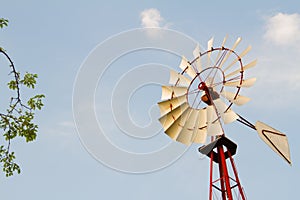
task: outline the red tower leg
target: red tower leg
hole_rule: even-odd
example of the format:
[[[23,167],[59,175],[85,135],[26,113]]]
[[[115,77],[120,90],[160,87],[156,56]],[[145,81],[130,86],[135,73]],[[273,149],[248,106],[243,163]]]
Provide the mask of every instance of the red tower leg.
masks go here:
[[[232,194],[231,191],[231,187],[228,173],[225,156],[224,154],[224,150],[222,145],[221,145],[217,147],[218,151],[219,159],[219,167],[221,179],[222,197],[224,199],[226,199],[225,194],[227,194],[227,196],[228,200],[233,200]],[[224,181],[225,183],[226,188],[224,188]],[[222,177],[221,175],[222,173]]]
[[[209,200],[213,200],[213,193],[212,195],[213,189],[213,153],[211,153],[210,156],[210,178],[209,193]]]
[[[231,152],[228,152],[230,160],[233,170],[234,174],[236,178],[236,181],[238,186],[239,192],[242,198],[242,200],[246,200],[246,198],[242,187],[239,180],[237,170],[233,159],[230,153]]]

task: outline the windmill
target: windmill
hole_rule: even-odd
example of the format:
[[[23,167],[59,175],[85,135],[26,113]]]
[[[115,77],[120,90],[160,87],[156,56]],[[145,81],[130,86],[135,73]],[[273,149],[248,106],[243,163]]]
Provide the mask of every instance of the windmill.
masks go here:
[[[209,191],[209,200],[215,199],[220,197],[224,200],[243,199],[247,199],[240,181],[233,157],[236,153],[237,145],[226,136],[223,127],[224,125],[237,121],[249,127],[257,132],[260,137],[270,148],[287,162],[291,164],[290,152],[288,142],[286,135],[275,129],[259,121],[253,124],[243,117],[232,110],[233,105],[241,106],[248,102],[250,98],[240,95],[241,90],[252,86],[255,82],[257,78],[246,78],[245,72],[256,65],[257,59],[245,65],[244,66],[242,59],[251,49],[250,45],[240,54],[236,53],[235,49],[241,41],[241,37],[237,39],[231,48],[224,47],[228,37],[226,36],[223,41],[221,47],[213,48],[213,38],[208,41],[206,52],[200,52],[200,48],[198,44],[193,52],[194,58],[191,62],[183,56],[179,67],[182,71],[179,73],[173,70],[170,71],[170,78],[168,86],[162,86],[162,101],[158,103],[161,114],[160,121],[166,134],[175,141],[188,145],[195,143],[205,144],[198,151],[208,156],[210,160]],[[216,166],[219,172],[219,176],[215,179],[214,169]]]

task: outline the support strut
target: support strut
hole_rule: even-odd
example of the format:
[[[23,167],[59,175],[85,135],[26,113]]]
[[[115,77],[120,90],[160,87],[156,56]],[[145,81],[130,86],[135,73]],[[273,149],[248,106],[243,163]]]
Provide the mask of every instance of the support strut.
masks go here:
[[[221,193],[222,200],[233,200],[235,199],[233,195],[233,190],[237,187],[238,189],[236,193],[238,193],[236,199],[247,200],[242,187],[239,180],[237,170],[232,156],[236,154],[237,145],[233,142],[224,136],[219,137],[219,138],[207,145],[200,147],[199,150],[202,154],[206,154],[210,159],[210,175],[209,196],[209,200],[213,200],[213,194],[214,190],[215,190]],[[213,175],[214,165],[218,165],[219,177],[215,180],[213,180]],[[234,177],[231,177],[229,173],[228,167],[231,167]],[[227,165],[227,159],[231,160]]]

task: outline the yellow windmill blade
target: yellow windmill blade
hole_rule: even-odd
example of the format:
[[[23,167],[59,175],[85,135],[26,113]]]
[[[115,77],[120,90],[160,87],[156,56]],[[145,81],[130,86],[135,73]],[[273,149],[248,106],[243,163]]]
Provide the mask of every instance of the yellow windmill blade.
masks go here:
[[[244,66],[243,65],[243,70],[239,69],[238,69],[226,75],[225,74],[225,78],[228,78],[243,72],[246,70],[247,70],[255,66],[256,66],[257,62],[257,59],[255,60]]]
[[[207,62],[208,64],[206,65],[211,66],[211,54],[212,52],[211,51],[213,47],[213,43],[214,39],[213,37],[208,41],[207,45],[207,49],[208,53],[206,54],[208,54],[207,58]]]
[[[187,78],[187,77],[173,70],[170,70],[170,75],[169,84],[175,86],[188,87],[190,85],[191,81],[191,79]]]
[[[160,117],[159,120],[163,127],[165,131],[182,115],[189,107],[187,103],[185,103],[180,106],[179,106],[166,114]]]
[[[225,72],[231,68],[235,63],[236,65],[236,61],[237,62],[248,53],[251,49],[252,48],[250,44],[240,55],[227,66],[223,71]]]
[[[193,135],[195,128],[196,123],[197,125],[198,115],[199,114],[198,110],[192,109],[191,110],[187,119],[186,120],[186,121],[176,140],[177,141],[186,145],[191,145],[193,142]]]
[[[230,92],[226,91],[223,90],[220,94],[230,102],[235,104],[239,106],[243,105],[250,101],[250,98],[249,97],[241,96],[243,95],[238,95],[235,93]]]
[[[231,123],[238,119],[239,118],[237,114],[230,109],[228,109],[228,106],[219,98],[215,100],[213,100],[213,101],[217,111],[220,115],[220,116],[225,124]]]
[[[174,98],[159,102],[158,105],[160,110],[161,116],[162,116],[170,112],[176,108],[182,105],[187,102],[185,94],[184,96],[182,96]]]
[[[187,119],[190,114],[192,109],[190,108],[189,108],[185,110],[182,115],[180,115],[178,119],[175,120],[172,124],[165,132],[169,137],[176,141],[185,124],[187,121]]]
[[[207,109],[199,109],[198,112],[198,117],[196,122],[195,127],[193,134],[193,141],[194,143],[198,143],[202,144],[206,142],[207,134]]]
[[[242,80],[242,82],[240,81],[232,81],[224,83],[225,86],[234,87],[250,87],[254,85],[256,81],[256,78],[249,78],[251,79]]]
[[[186,87],[169,86],[168,86],[162,86],[162,93],[161,100],[162,100],[173,99],[171,98],[182,96],[186,94],[188,88]]]
[[[182,58],[181,62],[179,66],[183,71],[185,73],[189,75],[189,77],[193,79],[196,75],[196,72],[195,71],[188,61],[183,55]]]
[[[222,126],[220,122],[219,117],[217,115],[216,111],[214,107],[210,105],[211,106],[207,106],[207,135],[212,136],[220,135],[224,134],[223,131]]]
[[[234,44],[230,51],[228,51],[226,55],[222,61],[221,62],[219,66],[219,68],[223,68],[222,67],[232,53],[241,41],[242,40],[241,37],[239,37]]]
[[[228,35],[226,35],[223,40],[222,44],[221,49],[223,49],[228,38]],[[217,63],[219,61],[221,54],[221,52],[224,52],[220,50],[219,51],[215,60]]]
[[[200,52],[200,47],[198,43],[195,49],[194,48],[193,54],[195,61],[194,60],[196,67],[197,71],[200,72],[202,71],[202,66]]]

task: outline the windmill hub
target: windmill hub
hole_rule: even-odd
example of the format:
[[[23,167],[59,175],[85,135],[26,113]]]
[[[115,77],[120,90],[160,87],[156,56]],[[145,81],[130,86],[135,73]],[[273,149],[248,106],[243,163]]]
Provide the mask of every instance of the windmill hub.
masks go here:
[[[215,67],[209,67],[196,74],[196,75],[192,80],[188,88],[187,97],[188,102],[191,108],[198,109],[198,110],[204,108],[208,105],[212,105],[212,101],[220,97],[219,93],[221,92],[223,88],[224,77],[224,73],[221,68],[220,70],[218,67],[214,66]]]
[[[213,87],[206,87],[208,86],[204,83],[206,82],[200,82],[198,86],[198,88],[200,91],[204,91],[204,94],[201,96],[201,100],[208,105],[212,105],[212,101],[218,98],[219,98],[219,94],[215,91],[214,91]]]
[[[200,82],[198,86],[198,89],[201,90],[205,91],[205,90],[207,87],[205,83],[206,82]]]

